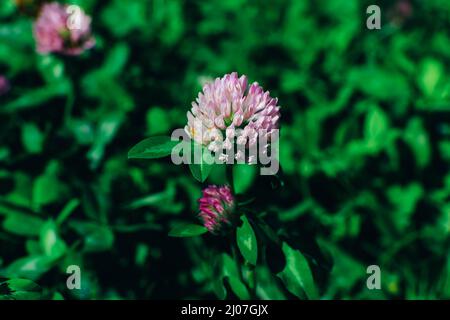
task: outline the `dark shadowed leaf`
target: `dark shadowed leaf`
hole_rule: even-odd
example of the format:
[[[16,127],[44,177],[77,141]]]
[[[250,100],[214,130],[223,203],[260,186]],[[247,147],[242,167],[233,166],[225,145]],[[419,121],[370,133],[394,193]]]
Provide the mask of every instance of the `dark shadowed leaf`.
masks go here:
[[[250,299],[250,295],[248,289],[242,281],[240,276],[240,272],[235,261],[227,254],[222,254],[223,264],[223,273],[224,277],[228,279],[229,284],[231,288],[238,298],[243,299]]]
[[[84,238],[84,250],[87,252],[96,252],[109,250],[113,246],[114,240],[114,234],[108,226],[100,225],[92,222],[78,221],[71,221],[69,225],[79,234]]]
[[[14,234],[25,236],[36,236],[40,234],[40,230],[44,223],[42,219],[38,217],[25,214],[17,213],[9,214],[3,222],[3,228],[7,231]]]
[[[66,81],[61,81],[56,83],[35,89],[28,90],[26,94],[21,95],[20,97],[13,101],[5,105],[0,108],[0,112],[14,112],[18,110],[32,108],[37,107],[51,99],[57,97],[62,96],[68,93],[70,89],[70,83]]]
[[[184,223],[183,224],[179,224],[172,228],[173,229],[169,232],[169,236],[176,237],[192,237],[204,234],[208,231],[206,227],[200,225]]]
[[[291,248],[288,244],[284,242],[282,247],[286,260],[286,265],[283,271],[278,274],[284,283],[287,289],[293,294],[300,298],[304,298],[304,292],[309,299],[318,299],[318,294],[312,275],[310,268],[306,259],[299,251]]]

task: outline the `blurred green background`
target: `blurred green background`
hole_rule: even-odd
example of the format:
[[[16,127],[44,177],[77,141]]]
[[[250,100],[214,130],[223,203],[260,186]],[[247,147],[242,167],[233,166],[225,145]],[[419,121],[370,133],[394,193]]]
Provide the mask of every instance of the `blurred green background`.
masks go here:
[[[169,134],[186,123],[186,113],[204,82],[233,71],[244,74],[279,98],[282,113],[280,154],[284,186],[273,190],[258,176],[244,175],[242,189],[259,200],[252,206],[264,214],[264,220],[308,257],[321,299],[450,299],[450,76],[450,2],[446,0],[408,1],[377,1],[382,13],[382,30],[366,29],[366,9],[373,1],[341,0],[304,1],[186,0],[82,0],[65,2],[79,4],[91,17],[97,47],[80,57],[36,54],[32,30],[33,18],[19,11],[13,0],[0,1],[0,72],[10,80],[11,90],[0,98],[0,277],[32,279],[42,287],[46,298],[114,299],[221,298],[213,284],[215,270],[210,266],[214,252],[223,252],[226,239],[209,235],[190,239],[167,237],[170,227],[179,221],[196,222],[197,203],[202,185],[192,178],[186,166],[173,166],[169,159],[151,161],[127,160],[127,151],[137,142],[150,135]],[[257,296],[262,299],[294,299],[268,268],[260,268]],[[77,263],[82,269],[82,291],[66,289],[66,266]],[[381,266],[382,290],[366,289],[366,267],[373,264]],[[272,270],[282,270],[283,258],[275,254],[270,260]],[[221,172],[214,172],[207,183],[220,183]],[[236,297],[229,289],[226,298]]]

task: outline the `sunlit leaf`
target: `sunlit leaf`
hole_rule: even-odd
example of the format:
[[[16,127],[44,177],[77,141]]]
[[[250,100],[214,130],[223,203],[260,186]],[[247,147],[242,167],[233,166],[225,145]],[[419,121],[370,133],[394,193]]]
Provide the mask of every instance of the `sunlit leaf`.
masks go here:
[[[252,227],[248,220],[246,216],[241,217],[242,222],[243,222],[241,226],[237,228],[236,237],[237,235],[237,243],[240,251],[244,258],[249,262],[254,265],[256,265],[258,253],[258,247],[256,237]]]
[[[234,164],[233,167],[233,174],[234,190],[237,194],[241,194],[246,192],[251,186],[257,175],[258,169],[257,165],[239,164]]]
[[[0,300],[37,300],[41,298],[42,290],[36,283],[30,280],[17,278],[4,281],[0,281]]]
[[[172,141],[170,137],[160,136],[155,137],[151,137],[144,140],[135,145],[128,153],[128,158],[143,159],[153,159],[165,157],[170,155],[173,149],[178,143],[178,141]]]
[[[64,241],[60,238],[58,229],[56,224],[51,220],[47,221],[41,229],[40,234],[40,243],[44,254],[50,259],[55,260],[61,257],[66,251],[67,247]]]
[[[43,145],[44,136],[40,130],[35,124],[31,123],[28,123],[23,125],[22,130],[22,142],[26,150],[31,153],[39,153],[42,151]]]
[[[40,255],[29,255],[31,256],[26,256],[19,259],[10,264],[6,269],[6,275],[10,278],[25,278],[33,280],[37,280],[53,266],[53,263],[48,257]]]

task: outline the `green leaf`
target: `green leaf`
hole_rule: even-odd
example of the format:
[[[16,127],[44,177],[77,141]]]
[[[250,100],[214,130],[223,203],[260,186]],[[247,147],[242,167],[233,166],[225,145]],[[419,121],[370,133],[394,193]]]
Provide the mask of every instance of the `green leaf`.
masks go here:
[[[6,218],[3,222],[3,228],[11,233],[23,236],[36,236],[40,234],[40,230],[44,223],[44,221],[40,218],[25,214],[17,213],[8,214]]]
[[[389,100],[393,101],[397,100],[397,103],[401,103],[409,98],[411,94],[411,90],[404,75],[393,71],[389,72],[385,69],[374,66],[366,66],[362,67],[354,68],[348,73],[348,79],[350,84],[362,91],[365,95],[373,97],[379,100]]]
[[[437,86],[444,75],[444,68],[441,62],[430,58],[427,58],[422,61],[420,74],[418,80],[419,85],[425,95],[430,96],[434,93]]]
[[[358,283],[359,283],[367,280],[366,268],[363,264],[348,253],[342,250],[331,242],[318,238],[318,244],[321,250],[329,255],[329,259],[333,261],[333,267],[330,275],[330,279],[335,279],[328,287],[325,296],[335,296],[339,292],[347,290],[353,287]]]
[[[148,15],[148,11],[145,5],[147,3],[140,1],[129,1],[127,4],[120,0],[114,0],[102,11],[100,17],[103,24],[109,28],[114,36],[118,37],[122,37],[135,30],[141,32],[145,31],[150,32],[153,29],[146,25],[149,23]],[[121,20],[120,24],[116,23]]]
[[[43,206],[56,202],[62,198],[66,191],[66,186],[60,181],[58,177],[58,173],[60,169],[60,164],[55,161],[50,161],[46,168],[45,172],[41,175],[36,178],[33,184],[32,197],[33,201],[33,205],[38,209]]]
[[[151,137],[144,140],[135,145],[128,153],[128,158],[145,159],[153,159],[165,157],[170,155],[173,149],[180,141],[172,141],[170,137],[162,136],[157,136],[155,137]]]
[[[97,129],[94,138],[93,144],[91,148],[87,154],[87,158],[90,160],[91,168],[95,168],[98,166],[104,155],[105,149],[108,144],[113,140],[117,133],[124,120],[124,115],[120,112],[112,112],[103,116],[101,120],[97,125]]]
[[[273,274],[267,266],[262,265],[256,267],[254,271],[257,276],[256,291],[258,294],[258,298],[264,300],[287,300],[285,292],[282,287],[279,283],[279,279]]]
[[[31,32],[32,27],[30,19],[23,18],[19,19],[15,19],[15,21],[10,23],[3,22],[0,27],[0,43],[4,43],[9,44],[10,47],[17,47],[22,48],[30,45],[33,41],[33,36]],[[28,53],[28,60],[34,61],[34,59],[31,59]],[[9,55],[11,60],[16,57]],[[10,1],[0,1],[3,3],[7,3]],[[12,4],[12,6],[17,6],[17,4]]]
[[[30,239],[28,239],[25,244],[26,250],[29,255],[41,255],[42,253],[42,249],[40,245],[39,241]]]
[[[228,279],[229,284],[233,292],[241,299],[245,300],[250,299],[250,295],[248,290],[244,283],[241,280],[240,276],[240,272],[236,263],[229,255],[223,253],[222,257],[223,263],[223,273],[224,277]]]
[[[36,154],[40,153],[42,150],[44,138],[43,135],[39,129],[35,124],[31,123],[27,123],[23,125],[22,130],[22,142],[25,148],[29,153]]]
[[[368,150],[376,152],[385,145],[387,137],[389,126],[389,120],[387,116],[384,111],[380,108],[375,106],[371,109],[367,115],[365,120],[364,133],[367,146]]]
[[[174,184],[171,182],[169,182],[167,187],[164,191],[146,196],[132,201],[130,204],[126,205],[126,209],[134,210],[145,207],[160,207],[164,204],[169,204],[167,203],[173,204],[176,190]]]
[[[105,251],[111,249],[113,245],[114,241],[114,234],[108,226],[100,225],[95,223],[82,221],[71,221],[69,225],[79,234],[84,238],[84,247],[83,249],[87,252],[96,252]]]
[[[414,154],[417,165],[421,168],[425,167],[430,162],[432,153],[429,136],[425,128],[424,128],[422,119],[416,117],[409,120],[408,124],[404,133],[404,138],[410,147]]]
[[[387,122],[388,120],[386,115],[379,107],[374,107],[368,114],[366,119],[365,128],[365,135],[367,139],[376,139],[380,138],[388,126]]]
[[[60,225],[73,213],[75,209],[79,206],[80,202],[78,199],[73,199],[68,202],[58,216],[56,220],[56,224]]]
[[[284,283],[287,289],[293,294],[300,298],[304,298],[304,292],[309,299],[318,299],[318,292],[313,279],[311,270],[305,257],[297,250],[291,248],[288,244],[284,242],[282,247],[286,260],[286,267],[279,273],[277,275]]]
[[[30,280],[26,279],[11,279],[6,281],[0,282],[0,300],[35,300],[40,299],[42,289],[34,282]]]
[[[233,177],[234,187],[235,193],[240,194],[245,193],[252,185],[257,175],[257,171],[258,167],[256,165],[242,164],[234,164],[233,167]]]
[[[399,231],[403,231],[407,229],[411,222],[412,216],[414,213],[417,205],[421,198],[425,193],[423,189],[422,185],[416,182],[411,183],[403,186],[399,185],[393,185],[388,187],[386,191],[386,195],[388,199],[394,208],[389,216],[395,226]]]
[[[43,251],[46,256],[50,259],[55,260],[61,257],[66,251],[67,247],[64,241],[59,236],[56,224],[50,219],[42,228],[40,234],[40,244]]]
[[[55,292],[52,297],[51,300],[64,300],[64,298],[61,293],[57,292]]]
[[[167,120],[170,120],[170,117],[166,109],[159,107],[154,107],[149,109],[146,115],[147,131],[148,135],[163,134],[167,133],[170,129],[171,123]]]
[[[16,9],[16,5],[14,2],[10,1],[5,1],[7,2],[2,2],[0,5],[0,17],[6,17],[14,13]]]
[[[102,72],[105,72],[108,76],[113,77],[120,76],[128,60],[130,51],[129,46],[125,43],[118,43],[109,51],[105,61],[101,68]]]
[[[67,81],[60,81],[55,83],[47,85],[43,87],[35,89],[27,90],[27,92],[15,100],[7,104],[0,109],[0,113],[3,112],[9,113],[19,111],[17,110],[27,109],[39,106],[44,103],[56,97],[62,96],[68,93],[70,89],[70,83]]]
[[[218,299],[222,300],[226,298],[226,296],[227,292],[223,282],[223,278],[221,277],[215,277],[212,281],[212,288]]]
[[[135,260],[135,264],[138,266],[144,266],[145,263],[149,254],[150,249],[149,246],[143,243],[138,243],[136,247]]]
[[[222,300],[226,298],[227,294],[227,288],[226,288],[224,283],[223,268],[223,258],[221,254],[219,254],[213,258],[212,262],[213,263],[209,262],[209,267],[210,265],[212,273],[211,277],[211,283],[212,289],[216,295],[218,299]]]
[[[31,255],[19,259],[10,264],[6,269],[6,276],[10,278],[25,278],[33,280],[37,280],[53,266],[53,262],[47,257],[42,255]]]
[[[56,201],[59,199],[59,186],[60,184],[56,176],[50,175],[42,175],[37,178],[34,183],[33,188],[33,201],[34,205],[38,208],[44,205],[46,205]]]
[[[237,240],[237,244],[242,255],[247,261],[256,266],[257,260],[258,249],[256,237],[252,227],[248,220],[246,216],[242,216],[241,219],[243,223],[239,228],[238,226],[236,234]]]
[[[40,287],[34,282],[30,280],[24,279],[12,279],[10,280],[5,282],[7,283],[10,290],[15,291],[39,291]]]
[[[208,231],[206,227],[200,225],[183,223],[184,224],[179,224],[172,228],[173,229],[169,232],[169,236],[176,237],[192,237],[200,235],[205,233]]]
[[[62,61],[52,55],[39,55],[37,58],[37,66],[42,76],[48,84],[58,82],[62,80],[66,81],[64,78],[64,65]]]
[[[209,150],[205,147],[200,145],[195,142],[191,143],[191,151],[194,150],[194,152],[191,152],[191,160],[189,166],[189,168],[194,178],[200,182],[204,182],[206,180],[214,166],[214,158]],[[200,154],[201,151],[201,155],[200,159],[195,159],[195,155],[196,153]]]
[[[78,143],[82,145],[88,145],[93,143],[95,139],[95,133],[94,126],[90,120],[77,118],[72,118],[67,126]]]

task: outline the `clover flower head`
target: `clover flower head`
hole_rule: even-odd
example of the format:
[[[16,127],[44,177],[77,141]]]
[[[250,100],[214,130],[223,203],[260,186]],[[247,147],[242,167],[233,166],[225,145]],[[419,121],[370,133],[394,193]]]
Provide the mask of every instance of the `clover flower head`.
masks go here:
[[[220,231],[223,226],[232,224],[235,205],[235,201],[229,186],[221,186],[211,185],[203,190],[202,198],[199,199],[199,203],[200,211],[199,216],[202,220],[205,227],[212,233],[216,233]]]
[[[91,22],[91,18],[84,13],[80,8],[78,12],[69,14],[67,5],[63,5],[55,2],[44,4],[41,9],[38,17],[34,24],[33,31],[37,46],[38,53],[47,53],[54,52],[69,55],[78,55],[94,46],[95,41],[92,35],[90,26]],[[73,27],[69,28],[72,22],[70,19],[73,19]]]
[[[256,144],[259,136],[264,135],[268,142],[274,129],[278,129],[278,124],[280,116],[280,108],[277,104],[278,100],[274,98],[256,82],[249,85],[246,75],[240,77],[235,72],[216,79],[204,85],[196,100],[192,104],[192,108],[187,114],[188,123],[184,128],[190,138],[199,143],[208,147],[209,151],[216,152],[233,148],[235,143],[248,147]],[[240,129],[240,134],[236,135],[237,129]],[[236,159],[242,156],[237,153]]]
[[[0,75],[0,95],[2,95],[9,91],[10,87],[9,82],[5,76]]]

